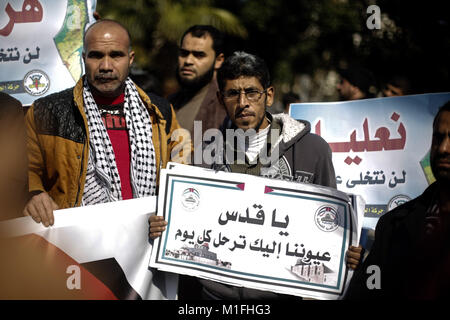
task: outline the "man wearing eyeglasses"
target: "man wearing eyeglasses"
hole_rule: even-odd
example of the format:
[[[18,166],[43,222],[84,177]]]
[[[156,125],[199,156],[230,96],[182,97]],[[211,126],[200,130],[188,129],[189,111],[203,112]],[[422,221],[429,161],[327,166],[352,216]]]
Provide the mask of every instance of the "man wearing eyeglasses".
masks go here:
[[[234,150],[239,154],[245,153],[245,162],[240,161],[238,155],[233,159],[226,158],[226,163],[214,163],[215,168],[234,172],[246,173],[287,180],[310,183],[336,188],[335,173],[331,158],[331,150],[326,142],[320,136],[310,133],[310,124],[306,121],[298,121],[285,114],[272,115],[266,111],[273,104],[275,91],[270,84],[270,76],[265,62],[259,57],[243,52],[236,52],[225,61],[218,73],[219,99],[225,108],[231,121],[224,125],[224,129],[242,129],[246,136],[245,143],[237,144]],[[225,141],[225,145],[230,145],[234,141]],[[264,157],[271,157],[269,161]]]
[[[231,145],[234,151],[231,157],[226,151],[222,162],[214,162],[211,167],[217,170],[255,175],[316,184],[329,187],[336,188],[335,175],[331,157],[331,150],[327,143],[320,136],[310,133],[310,124],[306,121],[298,121],[285,114],[270,115],[267,110],[273,103],[275,91],[270,84],[270,76],[265,62],[259,57],[243,52],[236,52],[225,60],[218,72],[217,78],[219,87],[218,98],[227,111],[228,117],[223,126],[225,143],[224,149]],[[201,286],[201,297],[205,299],[222,300],[265,299],[293,299],[293,296],[283,295],[253,289],[236,287],[204,279],[199,279]],[[150,221],[150,238],[156,238],[164,231],[167,224],[160,216],[151,216]],[[354,270],[359,263],[362,248],[350,247],[347,253],[347,264]],[[240,130],[244,133],[244,139],[226,139],[227,132]],[[244,154],[244,162],[239,156]],[[193,292],[189,298],[195,297]]]
[[[194,136],[194,121],[201,121],[202,131],[202,135],[208,128],[219,128],[225,117],[226,113],[224,109],[219,102],[216,95],[217,89],[216,73],[224,61],[223,46],[223,35],[215,28],[209,25],[194,25],[187,30],[182,37],[178,57],[178,64],[176,74],[177,79],[181,87],[179,91],[168,97],[176,112],[177,118],[181,127],[189,131],[193,140]]]

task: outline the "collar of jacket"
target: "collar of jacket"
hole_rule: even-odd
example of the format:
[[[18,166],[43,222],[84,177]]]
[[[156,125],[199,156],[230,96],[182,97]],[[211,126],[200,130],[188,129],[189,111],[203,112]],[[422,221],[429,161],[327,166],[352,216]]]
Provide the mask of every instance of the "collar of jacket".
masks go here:
[[[272,148],[276,147],[279,142],[282,146],[281,149],[284,150],[290,147],[294,143],[301,139],[305,135],[310,132],[311,126],[309,122],[305,120],[297,120],[293,118],[286,114],[275,114],[273,115],[266,111],[266,118],[268,119],[272,126],[276,124],[281,130],[280,134],[280,138],[277,142]],[[224,121],[221,127],[222,132],[225,138],[225,129],[237,129],[228,116],[227,116]]]
[[[295,143],[308,133],[310,132],[311,126],[309,122],[305,120],[297,120],[284,113],[278,114],[273,114],[273,123],[278,123],[281,128],[280,137],[279,141],[281,150],[285,150]]]

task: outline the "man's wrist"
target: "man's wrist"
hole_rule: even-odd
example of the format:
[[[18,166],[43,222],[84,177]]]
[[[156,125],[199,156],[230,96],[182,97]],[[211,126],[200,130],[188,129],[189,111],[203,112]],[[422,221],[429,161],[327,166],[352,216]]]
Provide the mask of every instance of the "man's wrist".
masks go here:
[[[44,192],[43,190],[32,190],[34,191],[29,191],[28,196],[28,201],[33,197],[40,194]]]

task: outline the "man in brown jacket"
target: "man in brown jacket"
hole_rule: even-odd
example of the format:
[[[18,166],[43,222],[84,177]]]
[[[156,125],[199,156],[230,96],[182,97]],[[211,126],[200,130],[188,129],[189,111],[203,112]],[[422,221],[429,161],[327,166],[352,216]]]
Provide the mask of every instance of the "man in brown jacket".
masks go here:
[[[29,168],[29,191],[33,196],[24,209],[24,215],[30,215],[36,221],[48,226],[54,224],[53,209],[64,208],[156,195],[160,170],[169,160],[173,160],[174,149],[178,150],[178,161],[185,162],[191,150],[190,143],[187,139],[174,141],[171,138],[174,131],[180,128],[171,105],[164,99],[152,94],[148,95],[135,85],[128,76],[130,67],[134,59],[134,53],[131,49],[129,33],[120,23],[110,20],[99,20],[85,31],[83,56],[86,72],[73,88],[36,100],[27,113],[26,120],[28,138]]]

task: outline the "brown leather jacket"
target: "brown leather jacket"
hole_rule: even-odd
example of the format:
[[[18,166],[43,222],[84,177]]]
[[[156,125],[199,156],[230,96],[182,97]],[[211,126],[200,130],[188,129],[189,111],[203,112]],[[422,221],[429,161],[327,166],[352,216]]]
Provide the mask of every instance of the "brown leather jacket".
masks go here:
[[[89,149],[89,137],[88,126],[83,104],[83,79],[80,79],[74,88],[68,89],[48,96],[35,101],[26,115],[27,140],[29,167],[29,193],[47,192],[61,208],[80,206],[84,188]],[[191,142],[186,139],[179,141],[171,138],[173,131],[180,128],[172,107],[166,100],[154,95],[148,95],[138,88],[139,95],[146,106],[150,115],[152,123],[152,140],[155,150],[157,173],[157,181],[159,181],[160,169],[165,167],[168,161],[174,161],[185,163],[192,151]],[[171,151],[181,149],[176,160],[171,159]],[[150,101],[151,96],[154,101]]]

